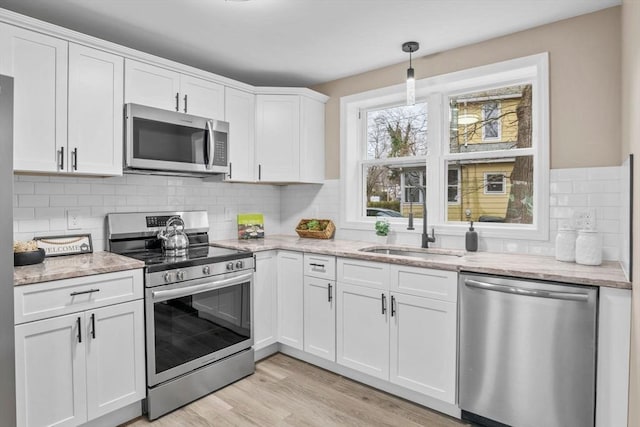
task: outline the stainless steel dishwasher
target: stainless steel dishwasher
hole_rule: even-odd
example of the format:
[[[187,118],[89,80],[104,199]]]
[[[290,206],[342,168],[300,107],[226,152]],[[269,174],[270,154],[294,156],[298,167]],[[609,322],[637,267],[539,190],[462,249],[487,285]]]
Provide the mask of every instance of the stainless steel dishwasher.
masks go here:
[[[598,287],[575,286],[467,273],[459,275],[459,403],[464,419],[483,425],[492,426],[508,425],[518,427],[594,427],[596,367],[596,336]]]

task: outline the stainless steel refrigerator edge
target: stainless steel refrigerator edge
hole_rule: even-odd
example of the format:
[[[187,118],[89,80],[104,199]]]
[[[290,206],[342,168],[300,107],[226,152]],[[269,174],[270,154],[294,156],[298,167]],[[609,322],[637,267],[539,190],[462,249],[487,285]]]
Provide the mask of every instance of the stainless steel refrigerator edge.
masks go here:
[[[595,404],[596,338],[598,289],[594,287],[564,285],[528,280],[464,273],[459,277],[460,318],[459,403],[464,418],[482,424],[495,425],[487,420],[519,427],[586,427],[594,425]]]
[[[13,238],[13,78],[0,75],[0,425],[9,426],[16,424],[15,366],[14,318],[13,273],[13,250],[12,246]]]

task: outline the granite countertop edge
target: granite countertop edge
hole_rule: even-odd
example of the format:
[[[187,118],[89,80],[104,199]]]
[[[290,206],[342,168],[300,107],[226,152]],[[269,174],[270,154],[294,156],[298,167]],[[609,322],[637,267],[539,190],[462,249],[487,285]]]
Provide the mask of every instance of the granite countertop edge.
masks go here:
[[[328,255],[426,268],[431,268],[451,271],[492,274],[530,279],[545,280],[569,284],[631,289],[631,283],[626,278],[618,261],[605,261],[599,266],[588,266],[558,261],[553,257],[537,255],[489,252],[469,252],[434,248],[433,252],[461,254],[451,260],[424,260],[417,258],[361,252],[361,248],[380,246],[373,242],[332,239],[312,239],[289,235],[276,235],[254,240],[227,240],[213,241],[210,245],[255,252],[274,250],[285,250]],[[405,245],[384,245],[401,248],[415,248]]]
[[[31,265],[14,267],[14,286],[19,286],[86,276],[135,269],[144,268],[144,262],[131,258],[108,252],[96,252],[91,254],[73,255],[58,257],[46,258],[42,263]]]

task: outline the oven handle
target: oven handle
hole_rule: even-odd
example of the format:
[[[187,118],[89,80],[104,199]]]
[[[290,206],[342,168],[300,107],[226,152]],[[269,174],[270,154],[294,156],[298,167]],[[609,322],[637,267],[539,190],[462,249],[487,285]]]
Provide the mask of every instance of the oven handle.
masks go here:
[[[151,291],[152,299],[167,299],[196,294],[223,287],[232,284],[245,282],[252,279],[253,273],[245,274],[226,279],[206,283],[198,285],[189,286],[170,290]]]

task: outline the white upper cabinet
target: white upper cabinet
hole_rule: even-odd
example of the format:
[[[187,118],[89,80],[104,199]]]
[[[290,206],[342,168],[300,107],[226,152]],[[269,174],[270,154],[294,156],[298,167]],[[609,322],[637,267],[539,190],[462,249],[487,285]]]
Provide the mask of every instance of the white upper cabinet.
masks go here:
[[[258,172],[258,181],[281,183],[295,182],[322,183],[324,179],[324,103],[327,99],[316,95],[316,100],[304,94],[309,90],[300,90],[300,94],[270,94],[258,94],[256,98],[256,161]]]
[[[181,111],[193,115],[220,120],[225,120],[225,89],[223,85],[210,81],[186,75],[180,75],[181,103]]]
[[[258,181],[279,182],[298,181],[300,173],[300,97],[295,95],[257,95],[257,140],[256,151],[258,167]]]
[[[69,87],[68,130],[68,164],[72,171],[84,174],[117,175],[122,174],[123,130],[123,58],[112,54],[70,43],[69,50]]]
[[[23,172],[54,173],[80,173],[86,175],[122,175],[122,149],[123,57],[8,25],[0,24],[0,72],[14,77],[14,170]]]
[[[256,177],[255,156],[254,143],[255,145],[255,95],[251,93],[227,87],[225,91],[225,120],[230,123],[229,136],[230,141],[228,157],[229,161],[229,172],[228,181],[241,181],[248,182],[255,181]]]
[[[125,62],[125,103],[134,103],[169,110],[178,111],[189,114],[220,120],[224,120],[224,86],[214,82],[186,75],[160,67],[128,59]]]
[[[61,156],[67,144],[67,57],[68,43],[63,40],[0,23],[0,73],[14,77],[14,169],[19,171],[56,172],[60,170]]]

